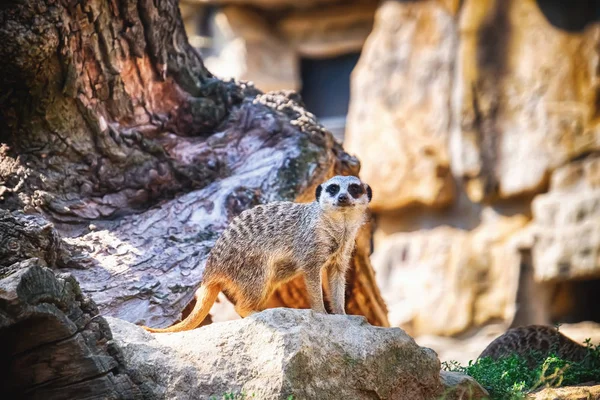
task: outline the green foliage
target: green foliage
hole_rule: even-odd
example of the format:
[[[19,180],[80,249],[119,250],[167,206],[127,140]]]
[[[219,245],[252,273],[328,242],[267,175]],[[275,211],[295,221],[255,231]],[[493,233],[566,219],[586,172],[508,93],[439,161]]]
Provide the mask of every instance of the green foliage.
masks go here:
[[[527,394],[541,388],[567,386],[598,380],[600,376],[600,345],[592,345],[589,338],[585,342],[588,352],[586,356],[581,362],[572,362],[562,359],[552,352],[546,357],[532,352],[529,358],[535,360],[535,366],[532,368],[525,358],[515,354],[495,361],[489,357],[479,359],[475,362],[470,361],[467,366],[462,366],[455,361],[443,363],[443,369],[450,371],[455,371],[464,373],[472,377],[489,391],[492,400],[511,400],[524,399]]]

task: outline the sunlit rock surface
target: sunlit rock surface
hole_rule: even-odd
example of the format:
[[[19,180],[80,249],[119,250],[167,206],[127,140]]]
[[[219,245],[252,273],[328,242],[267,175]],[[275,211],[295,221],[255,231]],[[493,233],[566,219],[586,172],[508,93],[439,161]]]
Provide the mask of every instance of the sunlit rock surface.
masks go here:
[[[108,319],[116,342],[122,350],[126,365],[138,372],[142,388],[162,398],[187,398],[206,399],[212,396],[220,398],[227,393],[263,399],[287,399],[290,395],[299,399],[364,399],[368,398],[417,400],[437,398],[445,392],[454,393],[455,386],[461,393],[465,385],[477,385],[461,377],[440,376],[440,364],[433,350],[417,346],[413,339],[397,328],[379,328],[368,325],[362,317],[317,314],[309,310],[295,310],[279,308],[265,311],[241,320],[215,324],[190,331],[171,334],[151,334],[132,324],[113,318]]]
[[[361,177],[370,184],[377,195],[371,204],[375,211],[395,209],[417,202],[430,206],[439,206],[451,202],[454,197],[454,185],[450,173],[450,156],[448,146],[451,118],[449,109],[458,36],[454,18],[441,6],[434,2],[385,2],[378,10],[374,29],[366,43],[352,78],[351,101],[344,144],[347,151],[358,156],[362,163]]]
[[[534,218],[531,229],[534,241],[532,252],[536,278],[540,281],[562,280],[596,278],[600,277],[600,157],[590,157],[581,161],[572,162],[558,169],[553,173],[549,192],[536,197],[532,205]]]
[[[424,334],[452,335],[476,330],[493,321],[509,326],[513,323],[596,320],[583,292],[593,292],[600,275],[600,237],[595,164],[600,142],[598,131],[598,84],[600,29],[597,12],[591,2],[573,8],[562,2],[534,1],[425,0],[421,1],[383,1],[378,9],[374,27],[352,76],[352,94],[345,141],[346,149],[361,160],[361,177],[373,185],[376,195],[373,205],[377,218],[373,261],[389,307],[391,323]],[[498,241],[479,251],[470,241],[486,229],[497,229],[483,223],[486,208],[520,221],[509,233],[496,231]],[[577,290],[580,280],[590,281],[585,290]],[[500,241],[505,260],[496,259]]]
[[[510,238],[526,224],[527,220],[524,216],[508,217],[492,216],[473,231],[466,231],[448,227],[444,227],[408,233],[398,233],[391,235],[377,248],[372,257],[377,279],[389,309],[389,318],[392,326],[401,326],[414,335],[429,334],[454,335],[490,321],[511,319],[514,315],[519,276],[519,259],[509,242]]]

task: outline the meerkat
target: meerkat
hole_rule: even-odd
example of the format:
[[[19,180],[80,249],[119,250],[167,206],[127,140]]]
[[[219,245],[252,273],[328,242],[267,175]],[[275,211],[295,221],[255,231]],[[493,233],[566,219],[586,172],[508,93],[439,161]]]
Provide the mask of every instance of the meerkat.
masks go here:
[[[302,273],[304,277],[311,310],[326,314],[323,297],[321,271],[325,269],[330,288],[330,303],[333,314],[345,314],[345,275],[349,265],[358,230],[366,220],[366,210],[372,198],[372,189],[355,176],[336,176],[316,187],[316,200],[310,203],[275,202],[257,206],[243,212],[233,220],[216,242],[207,259],[202,284],[195,294],[196,303],[193,310],[183,321],[164,329],[143,328],[151,332],[177,332],[196,328],[205,318],[221,290],[234,303],[236,312],[243,318],[255,312],[261,311],[274,290],[280,285]]]
[[[506,357],[512,354],[516,354],[525,358],[530,365],[535,364],[535,356],[532,352],[536,353],[540,356],[547,357],[552,351],[565,360],[576,362],[582,361],[588,353],[587,347],[572,340],[561,333],[555,328],[549,326],[537,325],[529,325],[510,329],[490,343],[483,351],[478,358],[490,357],[495,360]]]

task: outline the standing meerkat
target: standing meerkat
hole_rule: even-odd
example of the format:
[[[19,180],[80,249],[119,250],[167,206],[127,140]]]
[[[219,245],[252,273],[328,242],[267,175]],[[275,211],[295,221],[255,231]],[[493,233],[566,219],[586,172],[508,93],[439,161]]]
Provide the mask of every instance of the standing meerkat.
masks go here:
[[[261,310],[275,289],[281,284],[303,273],[311,307],[315,312],[326,313],[322,291],[321,271],[325,268],[330,287],[330,302],[333,313],[344,314],[345,275],[348,268],[358,230],[366,220],[366,209],[372,197],[371,188],[354,176],[336,176],[317,187],[315,201],[311,203],[277,202],[257,206],[243,212],[233,220],[216,242],[207,259],[202,285],[195,293],[196,303],[193,310],[183,321],[164,329],[143,328],[151,332],[177,332],[196,328],[205,319],[219,292],[223,291],[234,304],[236,311],[242,318]]]

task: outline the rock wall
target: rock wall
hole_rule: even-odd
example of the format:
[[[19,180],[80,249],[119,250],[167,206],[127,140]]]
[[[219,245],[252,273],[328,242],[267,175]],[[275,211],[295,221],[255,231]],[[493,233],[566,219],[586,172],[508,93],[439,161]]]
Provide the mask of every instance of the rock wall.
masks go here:
[[[186,29],[192,43],[199,42],[198,46],[207,49],[203,55],[207,68],[218,77],[251,81],[263,91],[287,89],[297,90],[301,89],[300,59],[304,57],[311,58],[328,58],[360,51],[373,26],[373,20],[378,1],[368,0],[333,1],[329,0],[302,2],[274,1],[243,1],[226,2],[211,0],[202,3],[192,0],[183,0],[181,6],[184,17],[189,15]],[[206,32],[198,32],[197,16],[206,14],[206,5],[216,6],[216,11],[206,17]]]
[[[472,232],[444,226],[433,229],[407,233],[401,232],[393,234],[378,247],[372,257],[372,263],[377,266],[377,281],[389,305],[389,318],[392,325],[401,325],[414,334],[428,333],[442,335],[456,334],[491,320],[512,318],[518,288],[519,266],[519,257],[506,242],[508,237],[521,229],[528,221],[523,216],[503,217],[491,215]]]
[[[533,264],[536,278],[540,281],[587,279],[599,276],[600,246],[600,158],[592,156],[580,161],[574,161],[558,168],[552,174],[549,192],[536,196],[532,204],[533,218],[531,229],[535,242],[533,249]]]
[[[458,37],[453,16],[436,3],[431,2],[412,4],[389,2],[382,5],[378,12],[375,26],[364,48],[358,64],[353,73],[351,85],[351,99],[344,146],[366,161],[362,165],[361,176],[371,184],[376,195],[371,203],[375,210],[392,210],[417,202],[430,206],[442,206],[450,203],[455,196],[450,171],[449,150],[446,145],[450,120],[448,111]]]
[[[578,296],[575,290],[559,293],[562,282],[600,278],[600,233],[598,173],[600,158],[598,79],[600,68],[600,17],[590,1],[575,6],[542,0],[388,1],[383,2],[377,11],[374,25],[352,77],[352,94],[344,147],[362,161],[361,177],[372,185],[375,195],[372,205],[378,216],[373,263],[390,311],[390,324],[403,327],[415,334],[459,335],[490,323],[551,323],[570,309],[587,305],[562,300]]]

